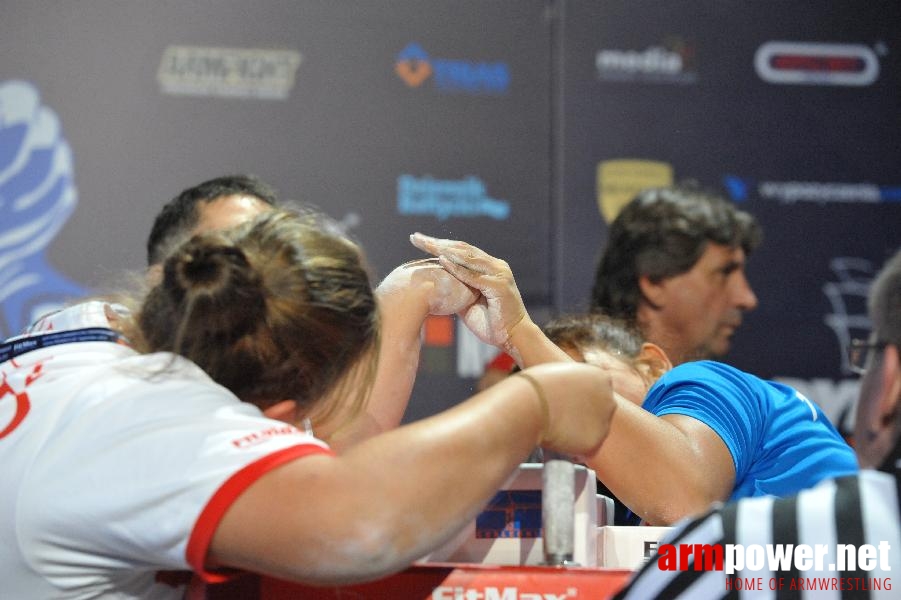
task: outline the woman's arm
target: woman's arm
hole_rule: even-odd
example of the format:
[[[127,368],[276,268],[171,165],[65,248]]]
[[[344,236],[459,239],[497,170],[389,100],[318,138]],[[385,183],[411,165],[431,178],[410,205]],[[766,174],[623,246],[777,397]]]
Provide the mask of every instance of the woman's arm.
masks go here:
[[[470,330],[483,342],[499,347],[510,354],[521,368],[547,362],[568,362],[572,360],[568,355],[546,337],[538,326],[531,319],[525,307],[508,263],[490,255],[480,249],[465,242],[435,238],[418,233],[411,235],[411,242],[418,248],[438,257],[439,264],[460,281],[479,292],[478,298],[457,313]]]
[[[445,271],[434,259],[424,259],[403,264],[393,270],[377,287],[376,292],[380,315],[380,344],[379,361],[374,384],[364,413],[357,417],[352,424],[332,432],[327,424],[317,426],[316,431],[327,438],[331,446],[338,452],[371,436],[393,429],[400,424],[412,392],[420,355],[422,325],[428,316],[453,314],[471,304],[478,298],[478,292],[468,287]]]
[[[680,415],[657,416],[616,395],[617,409],[610,426],[610,433],[599,451],[584,461],[619,500],[652,525],[669,525],[684,517],[706,511],[712,502],[728,500],[735,483],[735,471],[731,455],[725,443],[710,427],[693,418]]]
[[[735,473],[731,455],[722,439],[708,426],[693,418],[677,415],[658,417],[616,395],[618,409],[612,423],[610,434],[599,451],[586,462],[618,498],[643,518],[654,524],[669,524],[687,515],[705,510],[711,502],[729,499],[734,483]],[[441,265],[467,285],[479,290],[483,296],[462,314],[467,325],[483,340],[507,350],[524,367],[549,362],[573,360],[550,340],[529,317],[508,264],[465,242],[433,238],[419,233],[411,237],[412,243],[422,250],[438,256]]]
[[[227,511],[212,540],[208,562],[309,583],[336,584],[377,578],[399,570],[443,544],[471,520],[536,445],[575,456],[593,454],[603,439],[614,408],[608,376],[598,369],[580,364],[554,364],[527,370],[528,377],[514,376],[443,413],[368,439],[335,457],[316,456],[300,459],[267,473],[247,489]]]

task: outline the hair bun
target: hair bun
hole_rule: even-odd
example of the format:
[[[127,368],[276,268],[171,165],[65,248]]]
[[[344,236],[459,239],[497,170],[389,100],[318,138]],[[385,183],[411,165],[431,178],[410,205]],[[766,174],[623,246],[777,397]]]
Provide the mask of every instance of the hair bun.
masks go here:
[[[178,278],[185,288],[202,285],[210,285],[227,275],[225,271],[234,268],[249,268],[249,264],[242,250],[232,246],[207,244],[196,244],[192,242],[182,251],[175,267]]]
[[[205,330],[207,335],[220,339],[235,339],[255,329],[264,314],[264,298],[260,275],[256,272],[243,251],[228,242],[220,236],[197,236],[188,242],[165,262],[163,285],[173,304],[182,307],[180,311],[198,326],[194,331]]]

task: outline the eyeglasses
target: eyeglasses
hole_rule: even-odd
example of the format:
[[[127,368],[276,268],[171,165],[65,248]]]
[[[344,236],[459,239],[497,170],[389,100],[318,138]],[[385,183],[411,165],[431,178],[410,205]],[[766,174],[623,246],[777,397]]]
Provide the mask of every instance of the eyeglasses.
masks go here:
[[[884,342],[870,342],[866,340],[853,339],[848,347],[848,355],[849,367],[852,372],[859,374],[864,374],[867,366],[874,351],[878,351],[884,349],[888,343]]]

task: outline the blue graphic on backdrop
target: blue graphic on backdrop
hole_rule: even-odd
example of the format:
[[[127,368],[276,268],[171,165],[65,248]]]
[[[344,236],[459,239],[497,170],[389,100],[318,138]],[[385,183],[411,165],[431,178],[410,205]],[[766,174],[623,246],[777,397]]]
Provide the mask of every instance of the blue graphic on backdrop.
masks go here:
[[[415,42],[407,45],[398,55],[395,65],[395,72],[409,87],[418,88],[430,79],[437,90],[444,92],[454,92],[481,95],[503,94],[508,91],[510,80],[509,68],[505,62],[479,62],[449,59],[431,58],[421,46]]]
[[[747,201],[752,193],[757,199],[777,202],[783,204],[791,204],[804,202],[821,204],[834,203],[845,203],[868,204],[884,202],[901,202],[901,186],[881,185],[868,182],[829,182],[807,181],[757,181],[732,175],[723,175],[723,184],[732,199],[737,202]]]
[[[70,147],[62,137],[59,119],[53,111],[42,105],[37,89],[28,82],[11,80],[0,84],[0,338],[18,333],[39,315],[58,308],[68,299],[85,295],[85,289],[55,271],[43,256],[47,248],[77,205],[77,193],[73,180],[73,165]]]
[[[733,200],[736,202],[745,202],[748,198],[748,182],[738,177],[727,175],[723,178],[724,186]]]
[[[477,177],[468,176],[460,180],[438,180],[428,176],[419,178],[405,174],[398,177],[397,184],[397,209],[399,214],[411,216],[422,215],[432,215],[442,221],[449,218],[473,218],[485,216],[498,220],[508,219],[510,212],[510,204],[506,201],[489,197],[484,182]]]

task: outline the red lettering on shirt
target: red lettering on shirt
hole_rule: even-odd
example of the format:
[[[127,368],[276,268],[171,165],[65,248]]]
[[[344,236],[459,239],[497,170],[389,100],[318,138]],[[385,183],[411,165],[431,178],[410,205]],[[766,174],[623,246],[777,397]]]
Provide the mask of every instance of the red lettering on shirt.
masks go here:
[[[284,425],[265,429],[243,436],[232,441],[233,445],[241,449],[253,446],[262,443],[275,436],[282,435],[290,435],[299,433],[298,429],[289,425]]]

